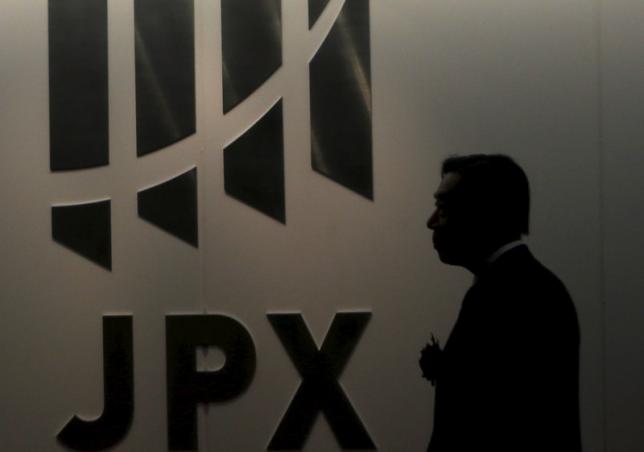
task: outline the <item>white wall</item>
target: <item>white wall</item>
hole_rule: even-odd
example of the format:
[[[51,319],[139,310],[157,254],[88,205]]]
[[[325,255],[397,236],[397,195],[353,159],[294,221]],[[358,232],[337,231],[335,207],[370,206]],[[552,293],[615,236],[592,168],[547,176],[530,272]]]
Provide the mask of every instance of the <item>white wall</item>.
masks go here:
[[[599,5],[595,1],[435,0],[372,0],[372,54],[375,202],[368,202],[313,172],[310,167],[307,65],[342,3],[335,0],[315,31],[308,33],[305,1],[283,0],[284,66],[253,97],[224,118],[221,113],[220,27],[217,1],[197,0],[197,135],[142,159],[135,158],[133,8],[130,0],[110,0],[110,114],[111,166],[94,170],[54,174],[49,173],[48,122],[47,1],[4,1],[0,24],[0,205],[6,214],[0,224],[3,258],[0,262],[1,376],[0,449],[19,451],[62,451],[54,436],[73,413],[93,417],[102,411],[101,315],[124,311],[134,315],[135,417],[130,434],[117,451],[166,450],[164,315],[171,312],[220,312],[240,319],[253,334],[258,354],[258,372],[248,392],[234,402],[212,407],[200,417],[200,450],[251,451],[264,450],[300,379],[266,320],[266,311],[301,311],[319,341],[336,310],[370,309],[374,315],[342,378],[342,384],[381,451],[424,451],[430,432],[434,391],[419,377],[418,352],[432,331],[446,340],[471,277],[463,271],[439,264],[424,223],[431,209],[441,160],[452,153],[503,152],[513,155],[526,169],[533,185],[532,233],[529,240],[534,253],[564,280],[576,301],[582,329],[581,399],[585,451],[629,452],[642,449],[644,436],[637,427],[644,405],[641,385],[644,374],[637,352],[642,350],[640,297],[644,290],[636,269],[642,253],[639,169],[644,95],[644,58],[640,50],[644,9],[636,1],[616,0]],[[282,225],[224,195],[221,147],[238,135],[280,96],[284,98],[287,224]],[[139,189],[179,173],[196,164],[199,169],[200,249],[196,250],[137,218],[135,193]],[[112,197],[114,269],[110,274],[51,241],[49,205],[107,197]],[[306,447],[309,452],[339,449],[326,423],[320,417]]]

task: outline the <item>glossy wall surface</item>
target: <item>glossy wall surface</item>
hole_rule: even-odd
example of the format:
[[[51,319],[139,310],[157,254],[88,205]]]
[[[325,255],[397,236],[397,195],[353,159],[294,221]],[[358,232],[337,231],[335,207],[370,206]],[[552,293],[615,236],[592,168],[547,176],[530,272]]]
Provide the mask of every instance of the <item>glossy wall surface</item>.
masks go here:
[[[379,451],[424,451],[431,432],[433,389],[420,378],[417,353],[433,333],[446,340],[471,278],[466,272],[442,265],[434,255],[425,222],[430,212],[442,158],[455,153],[506,152],[525,167],[532,183],[533,207],[529,243],[536,256],[562,278],[575,300],[581,325],[581,403],[584,451],[629,452],[644,449],[644,435],[638,425],[644,415],[642,322],[644,289],[638,265],[644,258],[642,164],[644,101],[643,7],[630,0],[513,1],[371,0],[369,6],[373,200],[314,170],[311,159],[310,65],[343,8],[344,1],[315,2],[317,11],[326,6],[310,29],[307,1],[281,0],[281,66],[260,86],[228,110],[224,106],[221,1],[194,0],[195,127],[156,151],[137,156],[137,60],[134,3],[130,0],[109,0],[107,14],[109,137],[109,165],[74,171],[51,171],[48,1],[5,0],[0,28],[0,206],[5,214],[0,221],[0,364],[0,451],[64,451],[56,435],[74,414],[85,420],[98,417],[103,409],[102,315],[133,315],[134,418],[128,435],[114,451],[167,451],[165,314],[222,314],[235,318],[250,331],[257,353],[257,366],[250,387],[235,400],[198,409],[198,450],[265,451],[302,380],[267,318],[268,313],[301,313],[319,346],[337,311],[368,311],[372,315],[339,380]],[[283,221],[231,196],[225,188],[225,153],[279,102],[283,127]],[[88,204],[110,200],[111,272],[52,240],[52,206]],[[142,221],[136,196],[197,167],[197,208],[185,214],[199,223],[182,241],[167,217],[143,213],[154,221]],[[319,416],[303,450],[326,452],[340,449],[328,423]],[[198,355],[197,366],[217,368],[222,358],[214,350]],[[146,85],[154,95],[154,78],[146,73]],[[163,195],[150,191],[156,206]]]

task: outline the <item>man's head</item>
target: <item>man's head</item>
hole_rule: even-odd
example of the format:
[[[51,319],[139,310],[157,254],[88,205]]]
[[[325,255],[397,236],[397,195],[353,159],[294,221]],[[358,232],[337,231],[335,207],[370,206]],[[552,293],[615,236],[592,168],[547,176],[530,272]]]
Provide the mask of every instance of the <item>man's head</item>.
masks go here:
[[[433,232],[433,242],[441,260],[447,264],[460,265],[472,270],[497,249],[504,244],[518,239],[529,232],[529,216],[530,200],[528,180],[524,172],[510,157],[498,154],[494,155],[475,154],[466,156],[450,157],[443,162],[441,173],[442,181],[435,194],[436,208],[426,224]]]

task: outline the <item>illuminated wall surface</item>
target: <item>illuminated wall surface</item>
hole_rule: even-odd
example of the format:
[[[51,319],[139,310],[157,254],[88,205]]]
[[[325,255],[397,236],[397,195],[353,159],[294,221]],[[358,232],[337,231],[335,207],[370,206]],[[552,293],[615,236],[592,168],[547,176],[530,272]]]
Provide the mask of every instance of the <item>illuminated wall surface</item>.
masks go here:
[[[581,405],[584,451],[644,451],[644,396],[643,281],[639,269],[644,256],[644,185],[639,170],[644,167],[644,28],[644,5],[626,0],[517,1],[314,0],[7,0],[0,16],[0,190],[2,258],[0,262],[0,451],[55,451],[112,447],[119,451],[204,450],[257,451],[269,449],[422,451],[431,433],[434,391],[420,376],[417,354],[432,332],[445,341],[471,279],[465,271],[439,264],[425,226],[442,159],[453,153],[504,152],[513,156],[528,170],[533,198],[530,245],[535,254],[564,280],[575,300],[581,325]]]

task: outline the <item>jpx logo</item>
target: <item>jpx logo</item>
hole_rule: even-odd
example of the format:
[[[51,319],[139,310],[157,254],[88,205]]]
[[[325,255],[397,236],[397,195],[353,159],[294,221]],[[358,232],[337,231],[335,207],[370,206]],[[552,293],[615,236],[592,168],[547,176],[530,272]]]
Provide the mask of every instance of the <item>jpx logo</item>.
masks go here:
[[[313,33],[322,18],[333,26],[312,52],[309,64],[311,169],[368,199],[373,199],[369,0],[308,0],[308,30]],[[109,165],[108,0],[49,0],[50,166],[54,173]],[[197,133],[195,18],[194,0],[133,0],[136,95],[136,154],[141,160]],[[243,392],[252,382],[256,365],[255,347],[251,335],[240,322],[224,315],[166,315],[167,440],[169,450],[197,450],[197,404],[228,401]],[[369,312],[337,312],[321,346],[317,346],[301,314],[269,314],[267,319],[303,380],[267,446],[269,450],[302,449],[318,414],[322,412],[342,449],[372,449],[376,447],[338,380],[371,317]],[[244,103],[283,66],[282,14],[285,3],[280,0],[221,0],[222,80],[222,117]],[[279,97],[255,123],[235,125],[245,133],[223,148],[225,194],[277,221],[286,224],[283,104]],[[113,447],[128,434],[134,414],[133,318],[126,315],[103,317],[104,410],[96,420],[88,421],[74,416],[57,435],[62,445],[77,450],[101,450]],[[188,172],[137,192],[138,216],[192,246],[199,247],[198,207],[197,203],[198,169],[195,165]],[[54,240],[106,269],[112,270],[110,193],[101,200],[77,204],[52,206],[52,232]],[[217,347],[227,355],[223,367],[216,371],[197,370],[195,350],[201,347]]]
[[[332,1],[326,0],[309,0],[309,30],[313,29],[321,16],[339,11],[331,29],[309,62],[311,157],[311,169],[369,199],[373,200],[369,0]],[[49,0],[50,166],[54,172],[85,169],[109,165],[109,117],[107,0]],[[134,0],[136,92],[136,156],[143,158],[198,133],[195,82],[195,21],[194,0]],[[282,2],[278,0],[221,0],[222,77],[223,115],[227,114],[246,100],[282,66]],[[245,133],[224,148],[224,187],[226,194],[280,222],[286,223],[284,172],[283,106],[280,98],[255,124],[239,126]],[[110,194],[106,192],[103,199],[79,204],[52,206],[52,232],[54,240],[107,269],[112,269]],[[198,247],[197,195],[198,168],[138,192],[138,216],[193,246]]]

